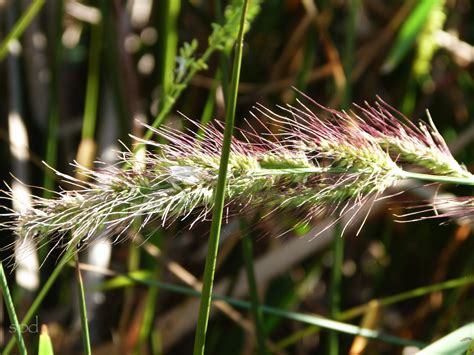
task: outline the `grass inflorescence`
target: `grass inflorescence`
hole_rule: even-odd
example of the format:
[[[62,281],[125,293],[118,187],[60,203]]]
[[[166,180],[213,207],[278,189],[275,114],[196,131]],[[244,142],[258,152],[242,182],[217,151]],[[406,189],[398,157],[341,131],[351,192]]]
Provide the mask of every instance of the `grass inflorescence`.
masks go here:
[[[397,116],[397,112],[381,100],[373,106],[356,107],[354,113],[323,108],[322,114],[315,114],[314,109],[322,107],[307,98],[314,108],[300,102],[297,106],[283,106],[280,115],[260,105],[255,106],[252,115],[266,117],[274,125],[280,128],[280,133],[240,132],[241,139],[233,138],[230,150],[225,197],[227,207],[236,214],[254,206],[271,211],[283,209],[303,209],[309,218],[329,214],[341,216],[375,199],[400,180],[411,177],[410,170],[417,171],[413,176],[424,176],[420,170],[428,172],[430,179],[446,181],[452,178],[458,183],[460,178],[472,183],[474,177],[454,159],[441,136],[432,123],[416,125]],[[192,218],[192,224],[206,219],[212,209],[219,168],[220,153],[223,140],[222,125],[218,124],[202,127],[193,123],[204,135],[197,137],[192,129],[187,133],[166,127],[152,129],[155,135],[164,139],[167,143],[137,139],[137,144],[146,144],[149,148],[144,158],[139,158],[130,151],[120,153],[120,161],[115,165],[92,170],[77,166],[89,179],[79,179],[59,173],[61,177],[77,187],[73,190],[62,190],[52,200],[34,196],[32,206],[9,213],[12,219],[3,226],[12,230],[21,238],[35,238],[39,246],[45,241],[53,239],[59,244],[77,245],[79,241],[84,245],[100,235],[106,235],[118,240],[125,236],[138,216],[143,227],[153,220],[165,226],[178,219]],[[64,239],[69,232],[70,239]],[[123,169],[124,164],[130,168]]]

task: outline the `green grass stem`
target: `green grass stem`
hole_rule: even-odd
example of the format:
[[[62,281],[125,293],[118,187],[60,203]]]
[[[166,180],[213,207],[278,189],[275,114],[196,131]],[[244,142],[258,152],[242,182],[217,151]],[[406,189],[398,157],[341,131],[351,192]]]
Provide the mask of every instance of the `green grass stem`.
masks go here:
[[[120,341],[123,342],[122,335],[126,334],[133,310],[134,296],[136,290],[132,289],[125,289],[123,297],[123,304],[122,308],[123,310],[120,315],[119,323],[119,327],[118,327],[121,337]],[[135,241],[131,240],[129,243],[129,252],[127,260],[127,268],[129,272],[133,272],[137,270],[140,264],[141,259],[141,255],[140,250],[137,246]],[[137,231],[137,223],[139,223],[139,217],[134,222],[133,230]]]
[[[385,62],[382,67],[382,71],[386,73],[390,72],[396,68],[409,53],[410,49],[414,46],[428,19],[432,10],[439,2],[439,0],[425,0],[423,1],[418,1],[414,2],[415,5],[399,30],[397,34],[397,38],[393,41],[392,47],[388,53]]]
[[[102,21],[98,24],[91,26],[91,37],[89,55],[88,70],[84,116],[82,131],[82,139],[84,140],[88,139],[93,140],[95,132],[96,124],[98,101],[99,95],[100,71],[100,57],[102,45]]]
[[[427,345],[422,342],[398,337],[385,334],[375,330],[363,328],[355,325],[344,323],[315,315],[289,311],[261,304],[260,309],[264,314],[277,316],[303,323],[317,326],[324,329],[337,331],[342,333],[361,336],[400,346],[405,346],[409,345],[421,347]],[[123,287],[131,287],[137,284],[159,287],[163,290],[194,297],[202,297],[202,293],[188,287],[157,281],[153,278],[153,272],[141,270],[128,274],[111,273],[118,276],[106,282],[98,289],[107,290]],[[215,294],[211,296],[213,300],[220,300],[238,308],[250,310],[253,305],[249,302]]]
[[[206,127],[211,120],[214,112],[215,106],[216,91],[217,89],[218,83],[222,78],[222,72],[219,68],[215,74],[214,79],[204,106],[200,121],[200,126],[197,133],[197,137],[203,138],[204,132],[204,127]]]
[[[436,175],[406,171],[400,169],[398,179],[409,179],[432,182],[455,184],[469,186],[474,186],[474,177],[462,177],[450,176]],[[334,173],[340,173],[349,172],[349,169],[339,168],[309,167],[311,168],[299,168],[277,169],[260,169],[259,172],[255,172],[255,176],[268,175],[304,174],[311,174]]]
[[[284,338],[278,341],[276,345],[278,349],[282,350],[294,344],[298,343],[302,339],[309,336],[314,334],[320,331],[320,327],[318,326],[311,325],[292,333]]]
[[[344,239],[342,233],[343,227],[340,221],[335,225],[333,244],[333,262],[331,275],[330,306],[330,315],[332,319],[337,319],[341,308],[341,293],[342,269],[344,254]],[[339,354],[339,341],[337,332],[331,331],[329,334],[329,354],[334,355]]]
[[[229,68],[230,66],[228,53],[224,51],[220,51],[219,54],[219,70],[217,71],[221,73],[221,82],[223,91],[224,103],[227,103],[229,78]],[[214,10],[216,19],[219,24],[224,25],[225,20],[223,14],[222,3],[219,1],[214,1]]]
[[[143,311],[143,315],[137,344],[134,350],[134,354],[141,354],[145,351],[144,347],[148,339],[152,333],[152,330],[155,314],[159,288],[150,288],[146,296],[145,305]],[[159,271],[157,271],[155,277],[158,278],[159,276]]]
[[[55,21],[52,39],[52,48],[50,57],[51,69],[51,94],[49,102],[48,117],[48,126],[46,142],[45,162],[52,168],[56,168],[58,156],[58,137],[60,117],[59,108],[60,76],[60,68],[63,54],[61,37],[62,33],[63,5],[62,1],[54,5],[54,10],[57,15]],[[48,168],[45,172],[43,185],[44,187],[43,198],[52,198],[55,187],[55,173]],[[46,248],[39,252],[41,253],[46,250]]]
[[[76,245],[71,245],[64,253],[62,257],[44,285],[29,308],[26,314],[21,321],[20,326],[27,324],[31,320],[38,310],[42,302],[63,269],[71,259],[76,251]],[[1,355],[6,355],[10,354],[13,348],[14,344],[14,337],[8,343],[4,349]]]
[[[160,34],[162,34],[162,40],[159,42],[160,46],[159,51],[161,57],[160,60],[160,80],[162,93],[161,97],[166,97],[169,93],[173,78],[172,75],[175,65],[178,43],[178,38],[177,23],[181,5],[181,0],[165,0],[160,2],[160,17],[159,21],[160,27]],[[160,106],[160,111],[162,108],[162,103],[166,101],[161,101]]]
[[[92,355],[91,349],[89,329],[88,323],[87,308],[86,302],[84,285],[81,273],[79,266],[78,258],[77,254],[75,255],[76,273],[78,285],[79,305],[80,311],[81,323],[83,335],[84,354],[88,355]]]
[[[380,306],[387,306],[404,301],[414,298],[423,296],[435,292],[455,288],[474,283],[474,276],[465,276],[463,277],[454,279],[432,285],[420,287],[418,288],[383,298],[377,299],[376,300]],[[340,320],[348,320],[363,315],[370,306],[368,303],[343,311],[338,318]]]
[[[311,72],[313,71],[316,61],[318,48],[318,41],[316,35],[316,31],[312,28],[308,29],[306,42],[304,50],[304,56],[301,68],[296,79],[295,83],[295,87],[303,92],[307,89],[310,78]]]
[[[462,177],[445,176],[437,175],[426,174],[413,172],[403,171],[402,176],[400,177],[407,179],[411,179],[431,182],[446,183],[462,185],[470,186],[474,186],[474,178]]]
[[[371,300],[370,302],[342,311],[337,318],[338,321],[347,321],[363,315],[370,307],[370,303],[376,301],[380,307],[392,305],[401,302],[411,299],[424,296],[434,292],[436,292],[456,288],[467,285],[474,284],[474,276],[467,276],[428,286],[425,286],[383,298]],[[277,344],[279,348],[283,348],[295,343],[303,338],[319,331],[321,327],[313,326],[309,326],[292,334]]]
[[[0,44],[0,62],[4,59],[8,53],[8,49],[11,42],[18,39],[23,33],[30,24],[41,9],[45,3],[45,0],[34,0],[26,10],[19,20],[16,23],[12,30],[8,34],[5,38]]]
[[[231,141],[233,133],[240,72],[242,57],[245,20],[248,7],[248,0],[244,0],[238,36],[236,40],[231,82],[229,89],[229,98],[226,107],[226,116],[223,143],[220,162],[218,178],[216,189],[214,194],[215,198],[208,248],[204,273],[203,286],[194,346],[194,355],[204,355],[205,343],[211,303],[213,283],[215,271],[221,227],[225,197],[225,193],[227,181],[227,172]]]
[[[359,6],[360,0],[350,0],[350,6],[348,20],[346,23],[345,51],[343,65],[345,74],[346,82],[346,87],[343,105],[344,109],[348,108],[351,104],[352,100],[352,75],[354,62],[355,42],[355,36],[356,34],[355,25],[357,13]]]
[[[20,353],[22,355],[26,355],[27,351],[25,343],[22,335],[21,328],[15,310],[13,302],[4,270],[2,263],[0,261],[0,284],[4,298],[7,311],[11,322],[14,328],[14,335],[15,337],[11,340],[16,339]]]
[[[243,257],[245,266],[251,301],[251,311],[254,321],[259,355],[263,355],[267,354],[265,336],[263,326],[263,315],[260,307],[260,303],[254,267],[253,256],[253,241],[249,229],[248,222],[241,218],[242,244]]]

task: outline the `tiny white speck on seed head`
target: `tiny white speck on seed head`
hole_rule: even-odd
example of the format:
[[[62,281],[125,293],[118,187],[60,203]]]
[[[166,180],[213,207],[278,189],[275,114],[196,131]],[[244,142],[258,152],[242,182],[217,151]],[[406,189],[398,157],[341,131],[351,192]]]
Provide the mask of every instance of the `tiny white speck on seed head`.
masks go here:
[[[171,183],[175,182],[179,182],[192,185],[198,184],[200,181],[199,175],[202,175],[203,172],[201,168],[189,166],[170,166]]]

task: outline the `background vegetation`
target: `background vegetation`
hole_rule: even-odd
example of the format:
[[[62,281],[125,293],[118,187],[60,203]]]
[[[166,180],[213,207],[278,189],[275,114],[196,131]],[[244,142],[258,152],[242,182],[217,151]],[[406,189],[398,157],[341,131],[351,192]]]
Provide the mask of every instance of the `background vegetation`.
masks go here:
[[[112,152],[132,146],[129,133],[139,137],[147,134],[139,121],[185,129],[191,125],[182,115],[205,124],[212,120],[224,120],[232,67],[232,49],[239,27],[241,1],[234,1],[226,12],[227,2],[197,0],[125,1],[26,1],[0,0],[0,56],[1,178],[22,196],[29,192],[47,197],[60,188],[70,189],[40,161],[70,175],[77,174],[69,163],[76,160],[86,167],[104,168],[92,162],[97,158],[111,165],[117,156]],[[424,346],[472,321],[474,315],[471,223],[459,221],[440,226],[438,220],[404,224],[394,223],[393,213],[399,213],[409,200],[430,200],[435,193],[448,192],[470,196],[473,189],[408,185],[406,193],[374,206],[362,231],[356,237],[357,223],[340,238],[340,224],[312,238],[332,220],[314,220],[310,226],[301,226],[297,213],[275,214],[259,222],[255,211],[227,219],[222,231],[214,292],[226,298],[214,303],[207,339],[206,354],[276,353],[281,354],[337,353],[398,354],[412,346]],[[247,18],[250,30],[245,35],[235,125],[246,130],[258,124],[249,112],[257,101],[272,109],[277,104],[294,103],[297,94],[292,85],[327,107],[349,108],[351,102],[373,101],[377,95],[413,119],[422,118],[427,108],[455,155],[473,172],[474,152],[473,96],[474,8],[469,0],[378,1],[372,0],[270,0],[252,1]],[[18,317],[32,316],[22,337],[31,353],[37,350],[41,325],[46,323],[56,354],[84,352],[80,296],[85,294],[90,336],[84,348],[90,344],[94,353],[186,354],[192,351],[199,304],[199,292],[211,223],[203,222],[192,227],[178,221],[164,231],[154,224],[132,240],[111,246],[110,240],[101,240],[78,255],[80,260],[61,269],[57,263],[63,254],[50,243],[31,255],[16,255],[17,269],[6,268],[5,292],[7,281]],[[0,345],[5,346],[12,335],[12,318],[3,313]],[[472,327],[453,342],[466,349],[474,333]],[[31,304],[45,284],[48,292],[38,309]],[[1,246],[11,245],[14,236],[3,231]],[[2,260],[12,256],[12,248],[2,251]],[[82,271],[83,283],[79,282],[74,269]],[[17,184],[10,172],[29,186]],[[331,323],[312,314],[337,320]],[[77,292],[77,284],[84,286],[85,292]]]

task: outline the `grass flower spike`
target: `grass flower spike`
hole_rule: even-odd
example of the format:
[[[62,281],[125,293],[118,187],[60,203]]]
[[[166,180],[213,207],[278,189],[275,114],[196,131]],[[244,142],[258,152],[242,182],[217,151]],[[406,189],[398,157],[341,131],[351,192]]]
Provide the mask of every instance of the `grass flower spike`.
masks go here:
[[[268,128],[265,133],[241,132],[241,138],[232,141],[228,172],[226,199],[229,209],[237,213],[254,206],[270,211],[284,209],[301,209],[307,212],[307,218],[329,214],[340,216],[358,208],[381,195],[386,189],[404,178],[425,176],[419,173],[420,169],[430,173],[428,180],[460,178],[473,182],[472,175],[452,157],[444,141],[432,124],[416,126],[408,121],[402,122],[396,116],[397,112],[381,100],[374,106],[356,107],[356,113],[339,111],[323,108],[308,98],[311,108],[301,102],[296,106],[281,107],[282,114],[277,114],[260,105],[255,106],[252,116],[264,117],[281,131],[274,135]],[[58,244],[76,245],[80,241],[85,244],[99,235],[107,235],[118,241],[140,216],[141,227],[156,219],[163,227],[177,219],[192,218],[193,223],[204,220],[213,207],[213,193],[217,182],[219,159],[223,136],[221,124],[201,127],[204,133],[202,137],[196,137],[192,130],[186,133],[169,128],[152,129],[156,135],[166,139],[169,143],[136,139],[139,144],[146,143],[150,149],[138,165],[132,152],[123,152],[117,165],[90,170],[79,167],[89,178],[89,182],[80,181],[72,177],[57,173],[78,188],[73,191],[62,191],[53,199],[33,197],[32,207],[19,212],[10,211],[12,219],[3,225],[22,238],[36,238],[39,246],[44,239],[55,239]],[[123,170],[124,163],[132,169]],[[321,114],[314,113],[315,109],[322,110]],[[64,239],[68,232],[71,238]]]

